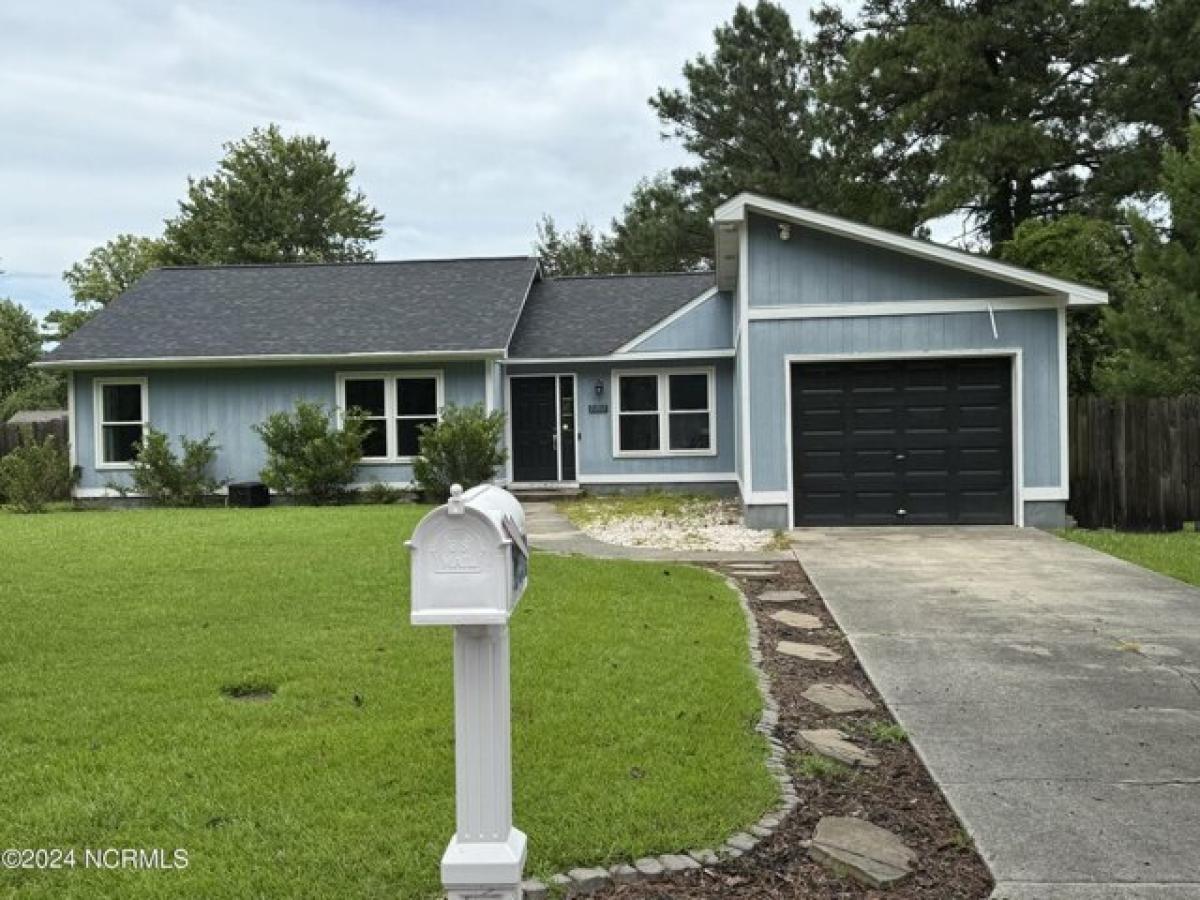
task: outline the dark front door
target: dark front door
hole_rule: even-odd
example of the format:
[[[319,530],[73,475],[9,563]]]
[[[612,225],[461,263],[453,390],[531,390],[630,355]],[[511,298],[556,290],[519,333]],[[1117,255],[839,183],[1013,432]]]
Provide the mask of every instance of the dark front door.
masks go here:
[[[1011,364],[1007,357],[794,364],[791,370],[794,516],[796,525],[980,524],[1005,524],[1013,522],[1013,496]]]
[[[514,482],[540,482],[555,481],[559,479],[558,446],[557,436],[559,427],[556,382],[555,376],[515,377],[510,380],[513,471]]]

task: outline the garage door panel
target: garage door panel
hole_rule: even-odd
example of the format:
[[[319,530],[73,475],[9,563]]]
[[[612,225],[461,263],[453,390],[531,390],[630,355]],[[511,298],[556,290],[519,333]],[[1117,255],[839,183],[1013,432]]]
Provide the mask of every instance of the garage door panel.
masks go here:
[[[1012,522],[1011,371],[1008,357],[973,359],[907,360],[793,365],[792,374],[793,481],[797,524],[824,525],[998,523]]]

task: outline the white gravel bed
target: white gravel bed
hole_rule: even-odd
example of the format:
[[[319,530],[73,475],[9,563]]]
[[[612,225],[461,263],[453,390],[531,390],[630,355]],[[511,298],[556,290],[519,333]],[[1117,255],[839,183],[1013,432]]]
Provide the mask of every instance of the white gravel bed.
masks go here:
[[[615,545],[673,550],[753,551],[767,549],[773,537],[771,532],[746,528],[741,522],[741,510],[735,502],[701,501],[685,506],[681,513],[669,515],[631,515],[604,519],[582,526],[581,530],[592,537]]]

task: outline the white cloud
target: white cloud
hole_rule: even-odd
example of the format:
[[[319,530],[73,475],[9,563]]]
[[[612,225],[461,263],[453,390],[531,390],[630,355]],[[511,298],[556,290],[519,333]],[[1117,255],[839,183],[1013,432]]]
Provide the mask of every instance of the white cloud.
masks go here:
[[[210,172],[221,155],[220,145],[268,122],[328,137],[339,156],[358,165],[358,183],[386,217],[386,234],[377,249],[381,258],[529,252],[536,220],[545,211],[570,224],[580,218],[603,224],[619,209],[637,179],[683,160],[679,147],[663,141],[647,99],[659,85],[677,83],[683,61],[711,48],[711,30],[732,14],[732,0],[624,0],[592,4],[544,1],[419,3],[407,0],[212,2],[107,2],[3,5],[0,12],[0,121],[7,123],[0,164],[0,291],[43,312],[68,300],[59,274],[92,247],[121,232],[156,233],[183,193],[187,176]],[[792,17],[799,23],[808,4],[796,2]]]

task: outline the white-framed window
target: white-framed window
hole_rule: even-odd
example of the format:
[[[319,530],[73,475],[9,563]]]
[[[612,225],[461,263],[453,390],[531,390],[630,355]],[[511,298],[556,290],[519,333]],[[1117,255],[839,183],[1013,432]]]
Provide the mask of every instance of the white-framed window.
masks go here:
[[[365,414],[368,430],[363,449],[363,461],[369,463],[411,462],[418,454],[419,431],[421,426],[438,422],[443,406],[443,372],[439,370],[341,373],[337,374],[337,403],[340,411],[357,408]]]
[[[95,436],[95,465],[97,469],[130,469],[137,453],[137,445],[142,441],[149,421],[147,380],[143,378],[96,378],[94,382],[93,412]]]
[[[612,371],[613,410],[613,454],[618,457],[716,455],[714,369],[707,367],[692,369],[635,370]]]

